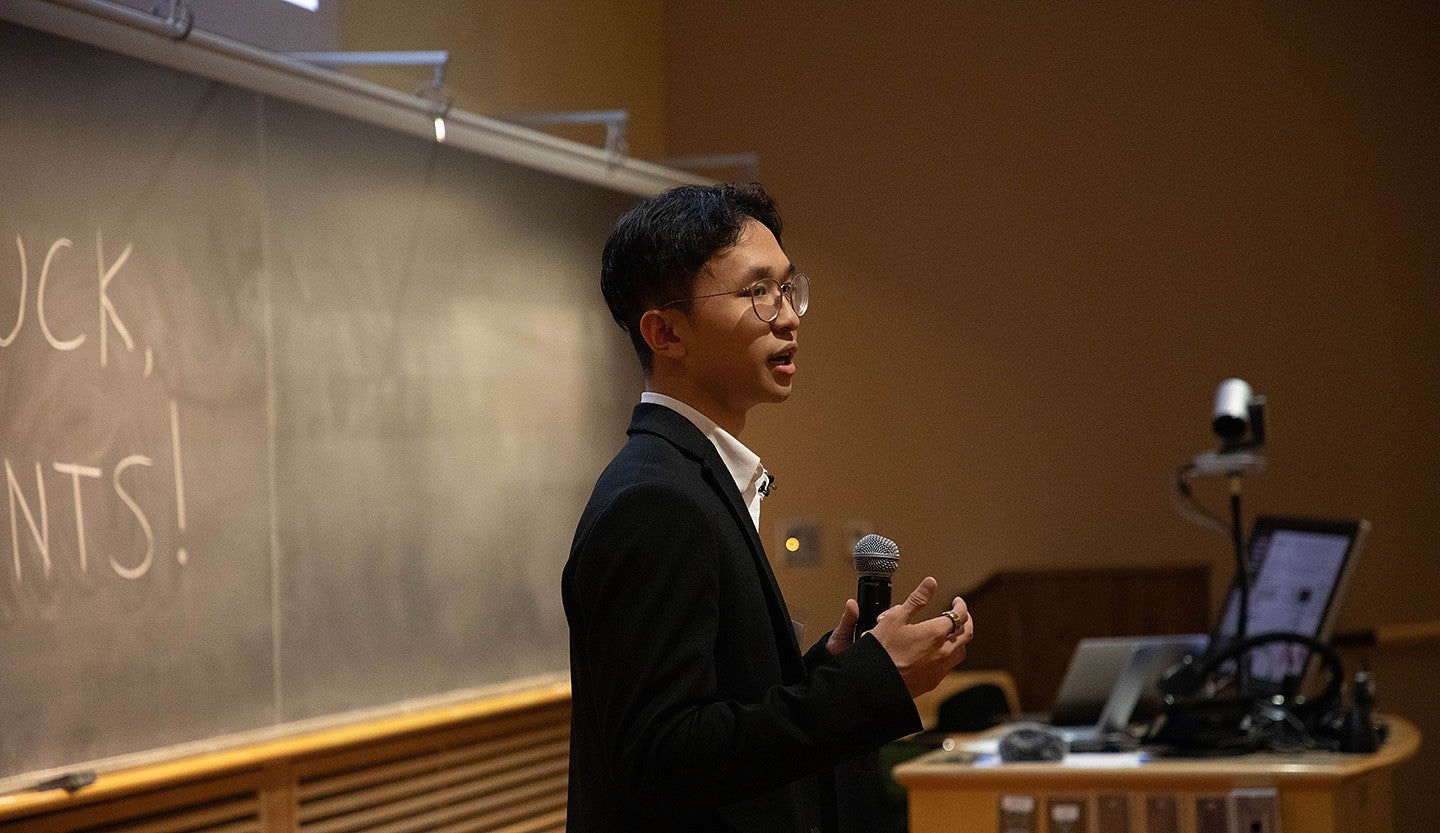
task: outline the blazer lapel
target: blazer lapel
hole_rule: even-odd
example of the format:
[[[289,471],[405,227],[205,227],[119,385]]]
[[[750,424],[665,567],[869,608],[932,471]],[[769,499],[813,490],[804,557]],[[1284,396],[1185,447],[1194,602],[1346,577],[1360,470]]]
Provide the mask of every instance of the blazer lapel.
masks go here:
[[[684,416],[664,406],[647,403],[636,405],[629,432],[646,431],[662,437],[701,462],[707,484],[722,498],[745,537],[765,593],[778,648],[783,662],[792,673],[804,674],[804,663],[795,635],[793,624],[748,508],[742,501],[733,478],[712,442]]]

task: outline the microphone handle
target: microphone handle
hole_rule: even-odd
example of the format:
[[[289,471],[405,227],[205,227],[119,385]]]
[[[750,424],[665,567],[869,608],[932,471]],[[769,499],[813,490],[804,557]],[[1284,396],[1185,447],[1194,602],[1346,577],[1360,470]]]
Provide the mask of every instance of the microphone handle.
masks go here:
[[[887,576],[860,575],[859,579],[857,597],[860,610],[855,632],[856,639],[874,627],[880,614],[891,606],[891,579]]]

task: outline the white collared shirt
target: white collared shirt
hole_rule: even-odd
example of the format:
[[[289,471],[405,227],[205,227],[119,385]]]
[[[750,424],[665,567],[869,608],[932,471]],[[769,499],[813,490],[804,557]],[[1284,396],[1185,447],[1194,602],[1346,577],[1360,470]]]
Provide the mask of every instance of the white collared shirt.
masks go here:
[[[742,499],[748,508],[757,533],[759,529],[760,504],[763,497],[758,487],[766,480],[767,474],[758,456],[713,421],[692,407],[670,396],[645,390],[641,397],[642,403],[658,404],[675,411],[689,420],[711,441],[734,481]]]

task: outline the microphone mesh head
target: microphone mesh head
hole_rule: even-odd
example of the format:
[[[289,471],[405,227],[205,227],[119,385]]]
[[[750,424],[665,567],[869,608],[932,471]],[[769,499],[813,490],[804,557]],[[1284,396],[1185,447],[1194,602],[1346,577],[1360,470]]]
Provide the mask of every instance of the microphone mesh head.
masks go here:
[[[895,542],[878,534],[867,534],[857,544],[853,554],[856,570],[860,575],[891,576],[898,568],[899,548]]]

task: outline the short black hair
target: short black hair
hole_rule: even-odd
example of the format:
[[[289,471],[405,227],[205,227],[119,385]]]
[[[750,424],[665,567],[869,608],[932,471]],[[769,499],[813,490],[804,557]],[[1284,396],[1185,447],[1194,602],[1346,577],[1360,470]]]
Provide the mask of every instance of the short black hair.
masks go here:
[[[601,290],[613,317],[629,335],[644,372],[651,373],[654,356],[640,332],[639,321],[645,312],[692,294],[696,276],[712,256],[737,242],[746,217],[759,221],[781,241],[782,222],[773,198],[757,183],[704,186],[689,185],[673,188],[636,205],[619,219],[606,244],[602,255]]]

